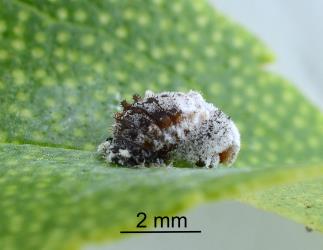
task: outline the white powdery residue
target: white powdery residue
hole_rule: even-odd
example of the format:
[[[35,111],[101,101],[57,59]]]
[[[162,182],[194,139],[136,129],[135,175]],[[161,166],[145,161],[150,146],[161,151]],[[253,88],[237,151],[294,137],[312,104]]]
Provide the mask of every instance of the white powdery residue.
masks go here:
[[[102,155],[106,154],[106,152],[107,152],[109,148],[111,143],[108,141],[106,141],[102,143],[98,146],[97,151],[98,153]]]
[[[233,140],[237,147],[240,147],[240,134],[238,129],[234,123],[235,122],[231,121],[231,126],[232,130]]]
[[[124,165],[134,165],[150,163],[158,163],[169,162],[170,158],[185,160],[194,163],[199,166],[212,167],[217,167],[220,163],[229,165],[233,163],[236,159],[240,149],[240,134],[232,119],[212,104],[206,102],[198,92],[190,91],[188,93],[176,92],[164,92],[156,94],[151,91],[146,91],[144,98],[140,98],[134,96],[134,104],[125,104],[123,113],[119,114],[119,118],[114,127],[114,135],[116,139],[102,143],[98,148],[98,152],[103,155],[109,161]]]
[[[173,126],[171,127],[165,131],[163,135],[164,135],[164,138],[165,142],[170,144],[174,144],[175,142],[174,138],[173,133],[176,129],[176,128],[177,127]]]
[[[128,150],[126,149],[119,149],[119,154],[123,157],[128,158],[132,157],[131,156]]]
[[[111,144],[111,142],[110,141],[106,141],[102,143],[98,146],[97,150],[98,154],[102,155],[108,162],[111,162],[111,159],[116,155],[110,150]]]
[[[109,151],[106,157],[106,158],[108,162],[112,162],[113,157],[116,155],[117,154],[115,154],[111,151]]]
[[[148,98],[156,96],[155,95],[155,93],[154,92],[150,90],[146,90],[145,93],[145,98]]]
[[[180,140],[179,144],[176,148],[174,153],[178,158],[185,159],[192,162],[199,162],[207,166],[216,166],[221,162],[225,164],[232,164],[236,158],[240,148],[240,136],[238,130],[233,121],[215,106],[206,102],[198,92],[191,91],[186,94],[175,92],[166,92],[155,95],[150,91],[148,97],[155,97],[163,108],[168,109],[173,106],[181,111],[182,121],[166,129],[165,136],[167,141],[171,143],[170,135],[175,131],[177,136]]]

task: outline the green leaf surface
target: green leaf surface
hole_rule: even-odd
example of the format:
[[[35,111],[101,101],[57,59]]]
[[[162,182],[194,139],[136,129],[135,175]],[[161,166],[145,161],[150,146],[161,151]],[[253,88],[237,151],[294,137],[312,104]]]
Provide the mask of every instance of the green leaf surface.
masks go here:
[[[227,198],[283,183],[308,180],[323,177],[323,146],[321,142],[323,131],[323,115],[292,86],[282,78],[264,70],[263,66],[272,61],[272,55],[257,39],[216,11],[203,1],[130,0],[126,1],[107,0],[103,1],[21,0],[0,0],[0,157],[1,161],[0,172],[0,244],[9,249],[53,249],[76,249],[85,241],[110,239],[120,237],[119,230],[135,227],[138,210],[153,214],[174,213],[202,201]],[[158,91],[167,90],[199,90],[209,102],[216,104],[236,121],[242,136],[242,151],[234,167],[211,170],[186,168],[150,168],[132,169],[110,166],[96,157],[94,152],[96,147],[111,131],[113,113],[119,109],[118,104],[123,97],[130,98],[133,93],[143,94],[146,89]],[[311,225],[316,229],[323,230],[322,218],[315,213],[303,216],[302,210],[296,208],[297,199],[283,200],[280,208],[275,199],[275,192],[269,192],[264,195],[250,196],[249,202]],[[314,203],[312,193],[305,193],[304,197]],[[301,188],[295,188],[294,196],[301,195]],[[316,197],[318,208],[322,203],[322,198]],[[280,191],[276,197],[286,195]],[[291,210],[288,214],[281,207]]]
[[[234,197],[269,186],[286,182],[313,178],[319,174],[323,175],[323,166],[306,166],[307,175],[303,176],[304,166],[294,167],[270,168],[253,171],[249,169],[221,168],[216,171],[206,169],[178,168],[166,167],[134,169],[128,168],[108,167],[98,159],[94,153],[76,150],[28,145],[21,145],[1,144],[0,159],[2,165],[0,172],[0,184],[2,188],[0,193],[1,207],[1,221],[0,242],[8,249],[21,249],[22,241],[25,249],[78,249],[83,242],[105,240],[120,237],[120,230],[134,229],[138,222],[137,213],[142,210],[151,215],[158,215],[173,214],[183,209],[207,200],[220,199]]]
[[[323,178],[315,178],[314,180],[297,182],[297,184],[280,185],[267,189],[263,191],[241,194],[241,200],[248,203],[265,210],[275,212],[292,219],[298,222],[306,225],[309,230],[316,230],[323,231],[323,214],[322,210],[323,206]]]

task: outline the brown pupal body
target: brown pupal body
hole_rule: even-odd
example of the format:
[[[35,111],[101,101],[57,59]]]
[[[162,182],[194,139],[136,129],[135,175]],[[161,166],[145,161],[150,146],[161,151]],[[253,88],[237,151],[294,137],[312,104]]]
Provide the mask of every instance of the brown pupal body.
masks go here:
[[[157,94],[147,91],[144,99],[137,95],[133,95],[133,103],[121,102],[122,112],[115,113],[115,122],[113,136],[99,146],[98,151],[110,162],[128,166],[141,165],[159,164],[167,162],[172,159],[183,159],[194,163],[198,166],[204,166],[211,167],[216,166],[220,163],[232,163],[236,157],[240,147],[240,138],[236,128],[230,118],[211,104],[205,102],[199,93],[192,91],[186,94],[179,92],[166,92]]]

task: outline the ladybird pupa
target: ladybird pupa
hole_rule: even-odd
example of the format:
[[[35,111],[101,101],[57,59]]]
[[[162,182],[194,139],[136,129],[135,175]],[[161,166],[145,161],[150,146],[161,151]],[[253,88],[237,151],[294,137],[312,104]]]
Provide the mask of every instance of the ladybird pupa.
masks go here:
[[[209,167],[217,167],[220,163],[228,165],[232,164],[236,160],[240,147],[240,135],[238,130],[233,121],[219,109],[212,104],[206,102],[198,92],[192,91],[187,93],[177,92],[164,92],[156,94],[151,91],[146,91],[145,95],[142,99],[138,94],[133,97],[134,102],[130,104],[125,101],[122,102],[123,111],[115,114],[115,121],[113,134],[113,138],[109,138],[98,147],[98,151],[107,161],[127,166],[160,164],[174,160],[183,160],[191,162],[198,166]]]

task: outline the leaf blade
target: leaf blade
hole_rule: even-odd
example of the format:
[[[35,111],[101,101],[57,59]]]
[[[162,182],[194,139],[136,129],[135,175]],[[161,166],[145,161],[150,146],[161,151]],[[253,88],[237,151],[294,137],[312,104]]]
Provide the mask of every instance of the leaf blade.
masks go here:
[[[15,232],[15,237],[7,241],[7,246],[14,245],[13,249],[18,249],[23,241],[26,249],[34,249],[46,246],[46,249],[77,249],[84,242],[110,239],[121,236],[119,230],[133,229],[136,224],[136,212],[144,211],[150,214],[173,214],[183,209],[205,201],[233,198],[257,189],[262,189],[277,184],[312,178],[323,174],[323,166],[307,166],[283,168],[271,168],[255,171],[231,168],[214,171],[207,169],[148,168],[142,169],[116,168],[109,168],[92,153],[81,151],[29,145],[22,145],[0,144],[0,160],[2,164],[0,175],[0,183],[3,188],[0,194],[2,202],[0,215],[4,226],[0,235],[0,242],[6,242],[5,237]],[[14,198],[15,210],[7,203]],[[302,175],[305,167],[307,176]]]
[[[202,1],[163,1],[160,7],[157,0],[148,3],[141,1],[75,1],[71,2],[26,0],[13,1],[1,0],[0,5],[0,142],[10,143],[1,147],[1,156],[7,165],[0,167],[1,179],[0,185],[3,208],[0,213],[1,218],[5,218],[5,229],[0,228],[0,242],[14,249],[19,249],[18,244],[24,244],[28,248],[42,247],[60,249],[62,245],[76,249],[85,240],[119,236],[118,231],[135,223],[133,214],[144,208],[152,213],[173,213],[203,201],[234,197],[282,183],[300,181],[322,176],[322,151],[323,115],[284,79],[264,70],[263,65],[271,61],[271,53],[253,36],[212,9]],[[135,92],[143,93],[148,88],[158,91],[195,89],[201,91],[209,102],[214,103],[230,115],[237,123],[242,135],[242,150],[234,169],[219,168],[215,171],[191,169],[134,169],[114,168],[96,159],[92,153],[97,145],[110,133],[105,130],[112,125],[112,115],[117,109],[121,97],[129,98]],[[256,196],[248,202],[273,210],[308,224],[308,217],[301,217],[304,213],[298,210],[288,213],[278,208],[277,203],[262,202],[265,196]],[[156,197],[149,194],[147,207],[142,206],[142,200],[131,199],[130,192],[139,195],[156,191]],[[31,237],[22,236],[21,226],[32,218],[36,219],[25,227]],[[84,219],[80,224],[80,232],[71,222]],[[113,216],[114,210],[121,210],[126,216]],[[316,221],[313,225],[321,231],[320,222]],[[277,198],[286,195],[283,191]],[[127,208],[127,202],[133,205]]]

